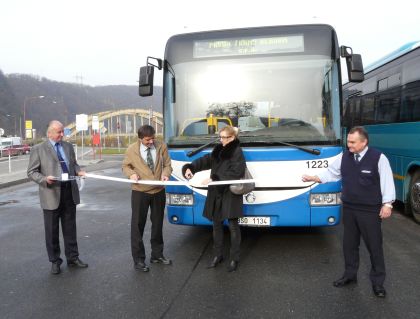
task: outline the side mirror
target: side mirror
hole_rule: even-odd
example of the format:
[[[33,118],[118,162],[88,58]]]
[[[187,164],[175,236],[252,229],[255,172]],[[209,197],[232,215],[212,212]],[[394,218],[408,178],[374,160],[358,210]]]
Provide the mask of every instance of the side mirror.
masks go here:
[[[346,61],[348,73],[349,82],[362,82],[364,79],[364,72],[363,67],[362,58],[360,54],[353,54],[350,58],[346,58]]]
[[[139,95],[143,97],[152,96],[153,94],[154,71],[154,67],[149,65],[140,68],[139,83]]]
[[[343,56],[346,60],[348,74],[348,78],[349,82],[362,82],[364,79],[364,72],[363,67],[362,58],[360,54],[353,54],[353,52],[351,48],[346,46],[340,46],[340,53],[342,58]]]

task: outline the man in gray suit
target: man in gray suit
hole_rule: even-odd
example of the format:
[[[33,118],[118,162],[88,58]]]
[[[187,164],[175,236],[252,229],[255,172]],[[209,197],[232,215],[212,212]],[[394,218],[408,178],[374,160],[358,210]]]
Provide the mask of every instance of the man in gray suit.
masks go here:
[[[61,272],[60,267],[62,260],[60,257],[59,226],[60,218],[62,228],[67,264],[71,267],[85,268],[89,266],[80,260],[78,250],[76,228],[76,205],[80,203],[79,191],[76,181],[68,178],[74,176],[84,176],[85,172],[81,170],[76,160],[74,149],[70,143],[62,141],[64,132],[63,124],[55,120],[49,123],[47,132],[48,140],[32,148],[27,173],[28,177],[39,185],[40,204],[44,214],[44,219],[46,246],[48,254],[49,260],[52,263],[51,274],[58,274]]]

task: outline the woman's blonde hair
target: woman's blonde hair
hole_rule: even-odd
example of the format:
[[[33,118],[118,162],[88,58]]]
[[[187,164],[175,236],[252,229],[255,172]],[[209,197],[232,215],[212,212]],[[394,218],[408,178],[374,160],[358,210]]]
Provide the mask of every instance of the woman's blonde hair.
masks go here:
[[[239,131],[240,130],[236,127],[230,126],[226,126],[224,127],[219,130],[219,135],[221,132],[225,132],[231,136],[235,136],[233,137],[237,138]]]

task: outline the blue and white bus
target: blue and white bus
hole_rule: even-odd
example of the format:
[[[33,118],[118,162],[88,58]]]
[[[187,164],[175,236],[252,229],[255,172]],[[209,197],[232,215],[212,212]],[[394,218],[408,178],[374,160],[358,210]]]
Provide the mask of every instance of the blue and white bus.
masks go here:
[[[335,226],[340,220],[340,182],[321,185],[301,182],[302,174],[315,174],[329,165],[342,151],[341,140],[341,77],[340,58],[345,56],[350,80],[363,81],[363,68],[360,55],[353,54],[350,47],[339,47],[335,30],[330,25],[292,25],[202,32],[177,35],[167,41],[164,60],[148,57],[147,65],[140,69],[140,96],[149,96],[153,94],[153,68],[163,69],[163,94],[164,140],[168,144],[174,170],[172,176],[173,180],[184,180],[181,171],[183,165],[211,151],[219,129],[225,125],[239,126],[239,136],[249,170],[257,181],[254,190],[244,196],[244,213],[246,217],[239,220],[242,225],[257,226]],[[210,225],[209,221],[202,216],[207,189],[185,186],[167,186],[167,215],[171,223],[187,225]],[[190,158],[191,151],[202,145],[207,145]],[[209,177],[209,171],[199,173]]]
[[[389,159],[394,175],[397,199],[405,204],[405,212],[413,215],[415,220],[420,223],[420,42],[412,42],[405,45],[366,68],[364,81],[356,84],[352,83],[345,84],[343,89],[344,103],[344,115],[343,124],[347,127],[358,125],[364,125],[369,133],[369,144],[381,150]]]

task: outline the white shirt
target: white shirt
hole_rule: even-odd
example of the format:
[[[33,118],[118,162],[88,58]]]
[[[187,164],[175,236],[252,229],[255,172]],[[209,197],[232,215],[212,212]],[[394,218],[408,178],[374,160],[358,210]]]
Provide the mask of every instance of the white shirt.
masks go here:
[[[382,197],[382,203],[389,203],[394,201],[396,196],[395,193],[395,188],[392,171],[388,160],[384,154],[381,154],[378,163],[378,170],[380,178],[380,186]],[[337,159],[329,165],[328,169],[317,175],[320,179],[322,183],[339,181],[341,178],[341,165],[342,157],[343,153],[341,153]],[[363,151],[359,153],[360,157],[361,161],[368,149],[367,146]]]

